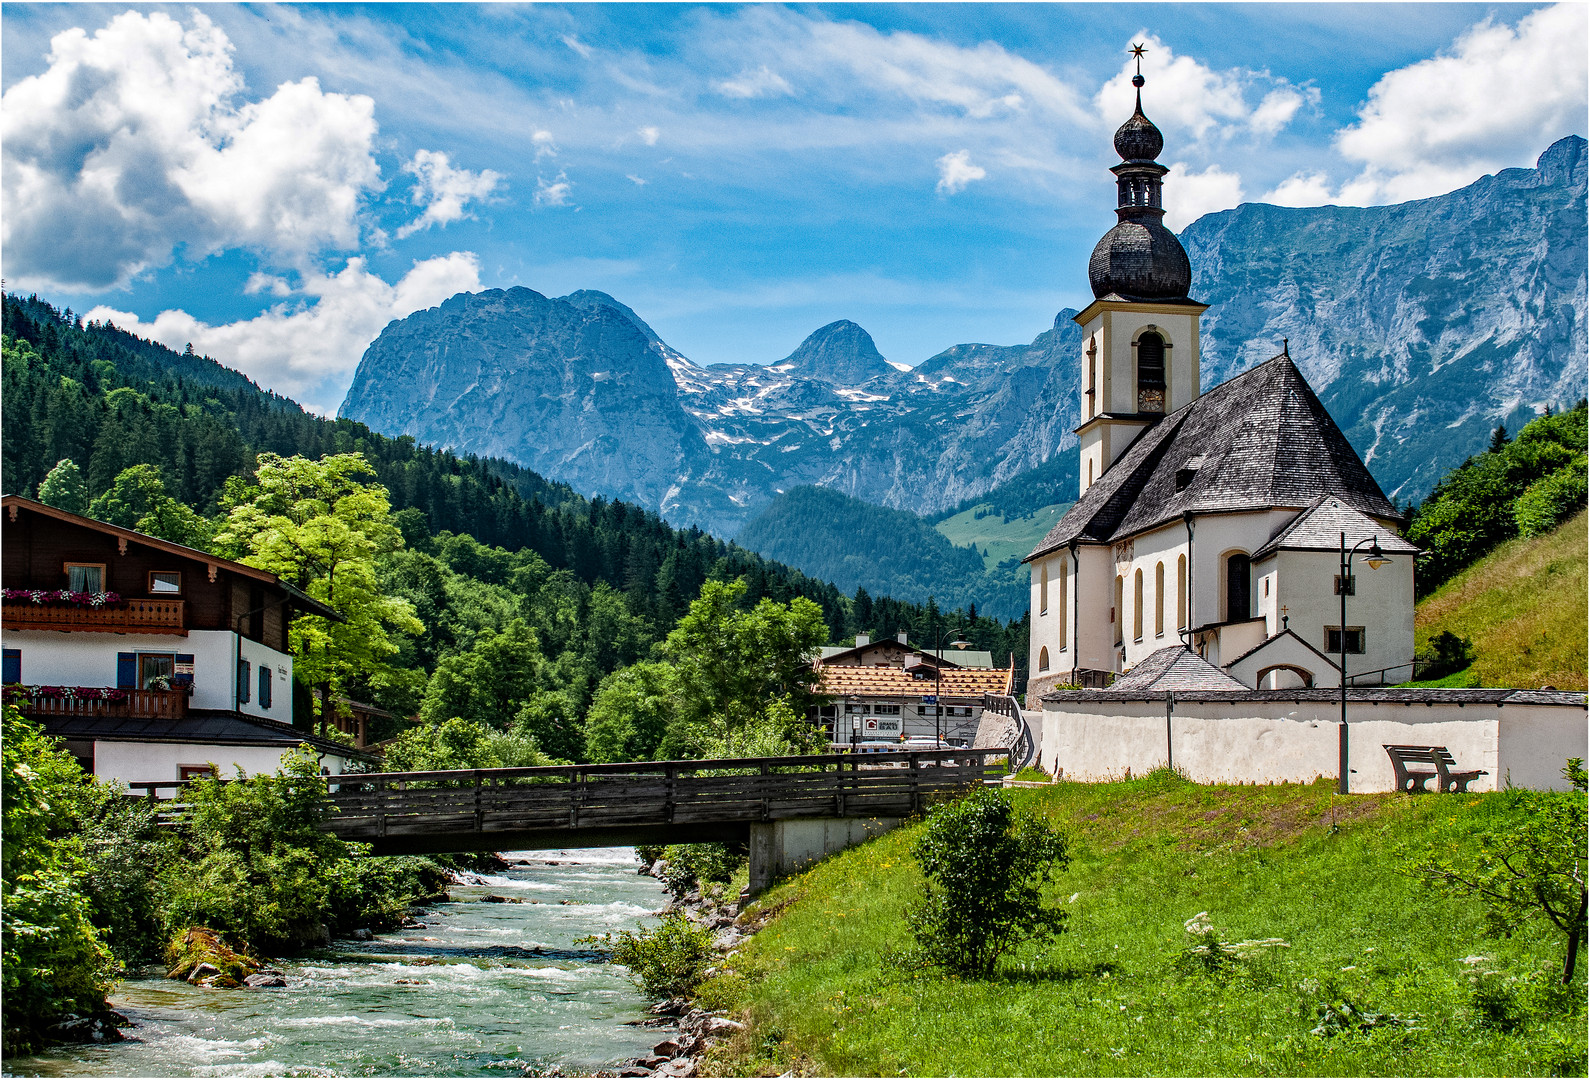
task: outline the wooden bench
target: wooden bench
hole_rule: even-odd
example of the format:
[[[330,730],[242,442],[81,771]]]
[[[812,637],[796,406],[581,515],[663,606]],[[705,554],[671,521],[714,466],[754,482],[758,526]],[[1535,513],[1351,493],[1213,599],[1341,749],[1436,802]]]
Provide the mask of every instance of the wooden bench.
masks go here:
[[[1392,762],[1398,791],[1426,791],[1425,782],[1434,777],[1438,781],[1436,790],[1440,792],[1466,792],[1468,783],[1489,773],[1484,770],[1457,770],[1455,760],[1445,746],[1383,745]],[[1409,764],[1431,765],[1432,769],[1410,769]]]

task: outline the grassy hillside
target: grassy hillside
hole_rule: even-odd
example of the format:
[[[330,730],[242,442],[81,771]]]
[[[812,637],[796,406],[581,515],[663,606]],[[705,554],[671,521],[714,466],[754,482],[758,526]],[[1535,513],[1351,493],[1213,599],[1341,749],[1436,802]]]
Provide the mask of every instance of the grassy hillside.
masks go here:
[[[1546,536],[1511,539],[1453,578],[1419,603],[1416,610],[1417,649],[1424,651],[1429,638],[1445,630],[1472,641],[1476,660],[1467,670],[1442,681],[1446,684],[1535,688],[1545,685],[1578,690],[1587,689],[1587,517],[1583,511]]]
[[[1479,906],[1425,887],[1404,869],[1427,850],[1458,858],[1478,850],[1482,831],[1521,814],[1513,793],[1467,796],[1335,795],[1329,786],[1204,787],[1158,775],[1104,786],[1063,783],[1015,793],[1047,814],[1069,837],[1072,861],[1052,892],[1070,913],[1069,930],[1047,952],[1015,954],[986,982],[903,974],[886,957],[909,943],[901,912],[916,896],[921,878],[909,850],[920,828],[908,827],[842,854],[769,892],[763,905],[787,905],[773,923],[731,957],[700,995],[711,1005],[736,1010],[751,1023],[708,1064],[717,1074],[944,1075],[1582,1075],[1587,1067],[1584,983],[1552,1007],[1540,1004],[1561,962],[1560,941],[1531,928],[1506,939],[1484,937]],[[1222,977],[1185,969],[1189,919],[1206,910],[1223,940],[1282,939]],[[1497,1017],[1495,987],[1536,986],[1536,1017],[1511,1021]],[[1383,1018],[1376,1026],[1330,1031],[1345,1005]],[[1474,990],[1481,971],[1493,993]]]
[[[990,504],[979,504],[936,522],[934,527],[956,547],[973,546],[982,554],[985,567],[991,571],[1007,560],[1024,558],[1048,532],[1069,507],[1070,503],[1056,503],[1008,520]]]

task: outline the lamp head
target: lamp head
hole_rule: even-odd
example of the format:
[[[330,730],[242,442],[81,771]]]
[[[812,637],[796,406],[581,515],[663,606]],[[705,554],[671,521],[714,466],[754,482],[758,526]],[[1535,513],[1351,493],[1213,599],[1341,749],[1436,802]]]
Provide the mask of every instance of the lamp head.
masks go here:
[[[950,643],[955,649],[965,649],[971,646],[971,642],[964,640],[955,640]]]
[[[1372,540],[1372,545],[1364,560],[1371,569],[1377,569],[1391,561],[1378,545],[1378,536]]]

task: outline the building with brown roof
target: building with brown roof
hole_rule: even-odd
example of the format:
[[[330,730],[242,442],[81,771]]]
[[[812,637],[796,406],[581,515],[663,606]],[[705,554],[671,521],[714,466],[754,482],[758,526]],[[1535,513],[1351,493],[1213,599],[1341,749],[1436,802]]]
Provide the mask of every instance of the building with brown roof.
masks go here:
[[[987,653],[947,649],[941,658],[934,651],[912,648],[903,636],[874,642],[859,636],[854,647],[831,650],[814,662],[820,677],[818,691],[834,701],[820,710],[820,719],[835,743],[936,739],[951,745],[972,745],[988,696],[1009,696],[1014,678],[1014,657],[1005,669],[984,664]]]

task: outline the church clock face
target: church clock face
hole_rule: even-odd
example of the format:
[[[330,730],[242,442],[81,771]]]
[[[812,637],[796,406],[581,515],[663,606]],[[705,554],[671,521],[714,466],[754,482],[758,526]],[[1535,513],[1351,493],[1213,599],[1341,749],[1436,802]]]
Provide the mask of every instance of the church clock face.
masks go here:
[[[1145,389],[1139,389],[1138,398],[1138,412],[1164,413],[1164,391],[1160,389]]]

